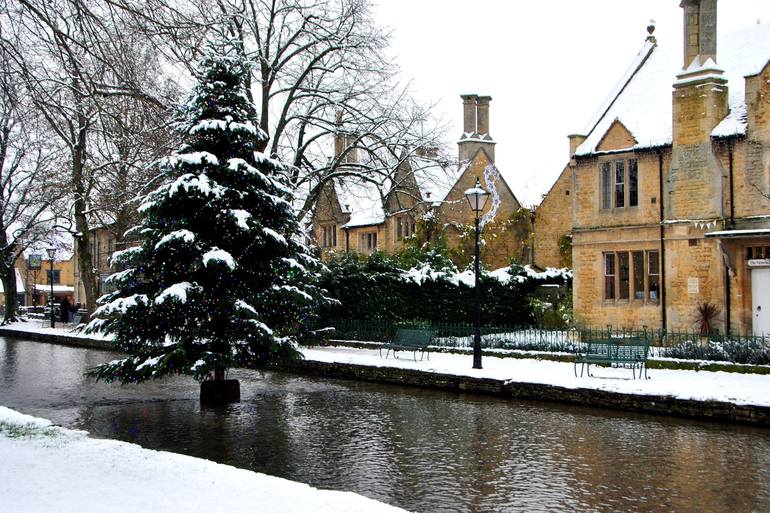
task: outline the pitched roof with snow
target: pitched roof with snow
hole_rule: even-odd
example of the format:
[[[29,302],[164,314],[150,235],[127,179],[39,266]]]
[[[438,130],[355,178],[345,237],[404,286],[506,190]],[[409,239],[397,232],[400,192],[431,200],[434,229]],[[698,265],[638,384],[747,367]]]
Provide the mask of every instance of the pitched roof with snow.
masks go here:
[[[673,85],[681,71],[681,48],[676,45],[657,46],[647,40],[643,47],[583,132],[588,137],[576,150],[575,155],[582,156],[595,153],[603,137],[614,121],[618,120],[630,131],[637,143],[629,149],[642,149],[668,145],[672,144],[672,103],[671,94]],[[746,126],[745,84],[744,77],[759,73],[770,59],[770,23],[750,27],[719,37],[718,64],[724,71],[724,78],[728,79],[729,97],[729,114],[712,132],[713,137],[725,137],[745,134]]]
[[[386,215],[384,204],[389,192],[396,187],[392,175],[385,178],[347,176],[334,181],[335,189],[342,211],[350,215],[350,219],[343,227],[347,228],[377,225],[385,222]],[[421,157],[413,156],[409,160],[413,175],[423,201],[436,205],[443,200],[460,175],[460,170],[455,165]]]

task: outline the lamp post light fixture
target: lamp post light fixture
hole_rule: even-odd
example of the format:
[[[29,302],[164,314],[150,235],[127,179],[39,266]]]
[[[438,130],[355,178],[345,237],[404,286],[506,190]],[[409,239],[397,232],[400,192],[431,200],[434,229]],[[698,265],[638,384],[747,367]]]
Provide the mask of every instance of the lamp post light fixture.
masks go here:
[[[489,192],[482,188],[478,176],[474,187],[465,191],[465,195],[471,208],[475,215],[475,240],[474,285],[475,301],[474,324],[473,361],[473,369],[482,369],[481,360],[481,336],[480,332],[481,320],[480,289],[479,281],[480,269],[480,247],[479,243],[480,235],[480,214],[483,210],[490,194]]]
[[[55,328],[54,296],[54,292],[53,285],[54,279],[53,264],[56,252],[56,247],[50,247],[45,249],[48,255],[50,264],[50,273],[49,277],[50,285],[50,296],[49,300],[51,316],[51,327]]]

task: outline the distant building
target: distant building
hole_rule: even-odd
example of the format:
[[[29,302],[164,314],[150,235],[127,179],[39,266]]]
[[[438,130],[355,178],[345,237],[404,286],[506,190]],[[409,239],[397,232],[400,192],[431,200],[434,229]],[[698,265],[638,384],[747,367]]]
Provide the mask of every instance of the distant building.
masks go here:
[[[96,226],[89,231],[91,247],[91,267],[88,271],[92,272],[97,277],[98,297],[113,290],[106,280],[110,275],[119,270],[109,265],[114,252],[139,244],[139,240],[131,237],[127,238],[124,236],[125,226],[113,222]],[[76,251],[73,258],[76,278],[76,291],[75,300],[86,306],[86,298]],[[88,305],[89,309],[94,305]]]
[[[756,25],[721,38],[717,52],[716,0],[684,0],[684,60],[677,45],[655,41],[653,25],[642,49],[583,133],[570,136],[570,162],[540,207],[535,222],[535,263],[550,266],[560,258],[558,241],[570,242],[574,272],[574,305],[576,317],[585,324],[676,329],[696,328],[696,306],[707,302],[717,306],[721,312],[715,322],[720,331],[770,333],[770,79],[770,25]]]
[[[529,234],[522,235],[515,217],[522,207],[506,182],[493,167],[495,142],[489,134],[489,96],[463,95],[464,131],[458,143],[459,164],[442,161],[430,150],[419,150],[393,163],[392,170],[384,180],[366,175],[351,175],[329,181],[321,191],[312,217],[312,233],[325,258],[335,253],[348,252],[368,254],[378,250],[393,254],[402,249],[407,239],[415,235],[420,219],[430,218],[456,254],[468,253],[474,219],[463,193],[474,185],[477,176],[485,188],[495,193],[484,212],[496,208],[494,220],[484,227],[482,261],[490,268],[507,266],[514,257],[528,261],[529,255],[526,249]],[[338,156],[347,149],[348,138],[342,131],[335,141],[335,150]],[[345,158],[358,158],[352,151]],[[524,216],[529,223],[528,210]]]

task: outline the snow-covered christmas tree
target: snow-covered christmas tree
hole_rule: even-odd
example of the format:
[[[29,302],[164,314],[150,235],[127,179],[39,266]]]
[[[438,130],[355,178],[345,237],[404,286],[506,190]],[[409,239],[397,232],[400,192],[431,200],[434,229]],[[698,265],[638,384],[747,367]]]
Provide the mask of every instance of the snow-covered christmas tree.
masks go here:
[[[221,40],[209,44],[207,55],[198,65],[198,83],[183,109],[178,127],[185,142],[179,150],[160,163],[162,185],[140,200],[141,223],[130,230],[142,240],[141,245],[117,252],[111,263],[126,269],[108,278],[115,291],[103,296],[87,331],[113,333],[116,347],[131,354],[128,358],[102,365],[90,371],[95,377],[109,381],[134,382],[176,374],[189,374],[202,381],[202,400],[211,381],[225,383],[225,370],[234,366],[261,368],[298,356],[296,344],[323,293],[313,285],[319,263],[296,237],[298,226],[284,178],[287,167],[256,151],[257,143],[267,137],[259,127],[256,110],[244,85],[250,67],[234,43]]]

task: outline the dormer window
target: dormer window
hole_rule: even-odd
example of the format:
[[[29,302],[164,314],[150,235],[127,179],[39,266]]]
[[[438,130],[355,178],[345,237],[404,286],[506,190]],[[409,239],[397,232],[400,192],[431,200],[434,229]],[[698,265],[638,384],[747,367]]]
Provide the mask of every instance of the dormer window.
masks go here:
[[[622,160],[606,161],[601,164],[601,209],[614,209],[638,206],[638,166],[636,158],[627,160]]]

